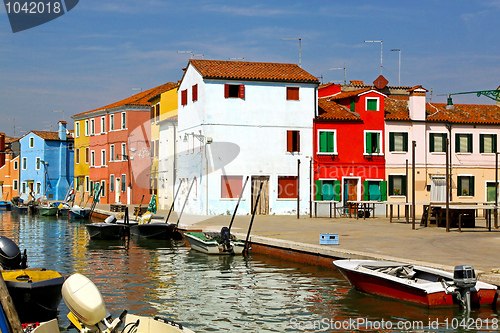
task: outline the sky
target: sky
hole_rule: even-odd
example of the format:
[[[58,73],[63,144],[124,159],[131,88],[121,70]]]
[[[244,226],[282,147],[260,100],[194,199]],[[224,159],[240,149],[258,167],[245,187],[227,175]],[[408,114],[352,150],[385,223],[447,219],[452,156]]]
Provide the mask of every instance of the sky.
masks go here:
[[[80,0],[77,6],[59,18],[28,30],[12,33],[5,7],[0,5],[0,132],[19,137],[33,130],[57,130],[57,121],[68,121],[68,128],[73,129],[72,115],[102,107],[163,83],[180,80],[190,57],[217,60],[241,59],[260,62],[299,63],[299,53],[302,68],[320,79],[322,83],[343,83],[345,70],[347,82],[359,79],[370,85],[380,74],[382,45],[382,73],[393,86],[405,86],[421,85],[428,90],[427,100],[436,103],[446,103],[446,94],[453,93],[496,89],[500,84],[500,44],[496,36],[499,26],[500,0],[475,0],[367,1],[345,0],[330,1],[266,0],[238,1],[208,0],[191,1],[147,0]],[[495,104],[493,100],[474,94],[453,96],[454,103]],[[301,53],[298,40],[283,40],[283,38],[301,38]],[[383,41],[370,44],[364,41]]]

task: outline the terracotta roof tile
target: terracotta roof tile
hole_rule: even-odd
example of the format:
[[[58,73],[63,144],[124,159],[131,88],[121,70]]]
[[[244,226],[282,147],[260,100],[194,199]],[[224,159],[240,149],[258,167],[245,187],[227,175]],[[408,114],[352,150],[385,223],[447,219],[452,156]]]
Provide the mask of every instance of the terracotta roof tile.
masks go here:
[[[310,83],[320,83],[317,78],[295,64],[279,63],[251,62],[233,61],[206,60],[200,59],[191,59],[189,63],[195,67],[204,78],[209,79],[223,79],[240,80],[263,81],[295,82]]]
[[[332,101],[325,99],[320,99],[318,102],[318,108],[319,114],[316,119],[319,120],[361,120],[358,114],[350,111],[348,108],[339,104],[334,101]]]
[[[73,116],[73,117],[82,115],[102,110],[110,109],[129,105],[142,106],[149,106],[152,104],[148,101],[153,97],[164,92],[176,87],[179,84],[176,82],[169,82],[150,89],[136,94],[117,102],[98,108],[93,110],[80,113]]]
[[[361,80],[350,80],[350,85],[364,85],[364,82]]]
[[[357,90],[349,91],[345,91],[335,95],[328,98],[330,100],[340,100],[345,98],[349,98],[353,96],[356,96],[363,93],[367,92],[371,90],[370,88],[366,88]]]
[[[385,120],[410,120],[409,116],[408,107],[408,97],[404,98],[405,97],[400,97],[396,98],[392,96],[385,99]]]
[[[31,131],[31,133],[33,133],[45,140],[59,141],[59,136],[58,132],[42,131]],[[68,135],[67,134],[67,139],[69,140],[73,140],[72,136]]]

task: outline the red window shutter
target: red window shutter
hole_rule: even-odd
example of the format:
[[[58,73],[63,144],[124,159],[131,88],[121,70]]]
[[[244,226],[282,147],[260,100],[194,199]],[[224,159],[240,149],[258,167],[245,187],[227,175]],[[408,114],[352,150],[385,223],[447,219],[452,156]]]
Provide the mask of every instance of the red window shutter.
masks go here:
[[[197,101],[198,97],[198,85],[196,84],[197,85],[193,85],[192,90],[192,102]]]
[[[296,135],[296,151],[299,152],[300,152],[300,131],[295,131]]]
[[[285,198],[289,199],[298,197],[298,181],[297,176],[279,176],[278,179],[278,198]]]
[[[287,100],[299,100],[299,87],[287,87]]]
[[[229,84],[225,84],[224,87],[224,96],[225,98],[229,98]]]
[[[181,105],[187,105],[187,90],[182,90],[181,93]]]
[[[287,133],[287,152],[292,152],[293,150],[293,132],[295,131],[288,130]]]
[[[150,118],[153,123],[154,120],[154,115],[155,107],[153,106],[151,106],[150,114]]]
[[[223,176],[221,180],[221,198],[237,198],[241,192],[242,188],[242,176]]]
[[[241,85],[239,86],[238,97],[244,99],[245,97],[245,86],[243,85]]]

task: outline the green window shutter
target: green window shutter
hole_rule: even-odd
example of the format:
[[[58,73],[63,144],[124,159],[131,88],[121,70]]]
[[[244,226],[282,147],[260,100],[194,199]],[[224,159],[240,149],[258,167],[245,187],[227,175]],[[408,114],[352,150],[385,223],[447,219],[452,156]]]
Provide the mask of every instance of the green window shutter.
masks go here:
[[[462,178],[463,177],[459,176],[457,178],[457,196],[462,196]]]
[[[473,138],[472,134],[467,134],[468,140],[468,152],[471,153],[472,153],[473,149]]]
[[[388,182],[389,186],[388,189],[389,195],[394,195],[394,184],[393,186],[394,181],[393,180],[394,176],[389,175]]]
[[[394,132],[390,132],[389,135],[389,151],[394,151],[395,149],[395,142],[394,144],[395,137],[394,139],[395,134]]]
[[[402,176],[401,175],[402,181],[401,195],[405,195],[406,197],[407,193],[407,179],[406,175]]]
[[[460,152],[460,136],[459,134],[455,134],[455,152]]]
[[[492,142],[493,140],[493,145],[492,143],[493,148],[493,152],[496,153],[497,151],[497,136],[495,133],[493,136]]]
[[[367,105],[367,110],[370,111],[377,111],[377,100],[372,98],[368,99],[367,97],[366,101]]]
[[[330,152],[334,152],[335,150],[334,133],[335,132],[327,132],[327,151]]]
[[[376,133],[376,153],[380,153],[381,151],[381,133]]]
[[[355,112],[355,99],[353,98],[351,98],[350,103],[350,111]]]
[[[322,199],[322,195],[321,191],[322,187],[322,181],[320,180],[316,180],[315,183],[315,200],[317,201],[321,201]]]
[[[387,201],[387,181],[381,181],[380,184],[381,200],[383,201]]]
[[[327,137],[328,132],[320,132],[320,152],[327,152],[328,150],[328,135]]]
[[[475,194],[475,184],[474,180],[475,182],[475,177],[473,176],[469,176],[469,194],[470,196],[474,196]]]
[[[334,200],[337,201],[341,201],[341,182],[340,180],[336,180],[333,182],[334,186]]]
[[[364,182],[363,180],[363,201],[368,201],[369,199],[369,182],[365,180]]]
[[[403,133],[403,151],[408,152],[408,133],[404,132],[406,133]]]
[[[430,147],[430,152],[434,152],[435,151],[434,146],[434,134],[432,133],[430,133],[429,142],[430,140],[430,145],[429,149]]]
[[[447,136],[444,132],[442,135],[442,152],[446,152],[447,150],[447,146],[446,142]]]
[[[368,153],[368,154],[372,153],[371,148],[371,132],[366,132],[366,141],[365,139],[366,145],[366,153]]]
[[[480,153],[484,153],[484,135],[482,134],[480,134]]]

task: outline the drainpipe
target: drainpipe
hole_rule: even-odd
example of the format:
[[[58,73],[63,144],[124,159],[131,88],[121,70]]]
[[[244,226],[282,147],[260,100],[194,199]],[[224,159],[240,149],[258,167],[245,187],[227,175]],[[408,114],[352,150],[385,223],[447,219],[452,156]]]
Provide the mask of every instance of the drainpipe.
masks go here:
[[[450,182],[449,189],[449,193],[447,193],[449,196],[449,200],[452,201],[452,173],[453,166],[452,168],[452,156],[453,158],[451,141],[452,129],[452,125],[451,123],[447,123],[446,126],[448,130],[449,134],[449,159],[448,164],[449,162],[449,172]]]

